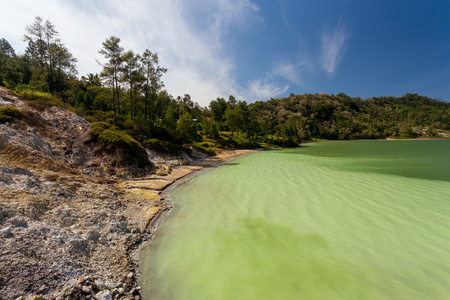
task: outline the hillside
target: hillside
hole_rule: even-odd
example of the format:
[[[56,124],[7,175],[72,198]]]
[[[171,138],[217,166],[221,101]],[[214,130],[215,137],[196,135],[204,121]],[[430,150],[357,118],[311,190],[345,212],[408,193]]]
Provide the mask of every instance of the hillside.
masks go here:
[[[172,166],[186,164],[196,158],[183,153],[178,156],[169,156],[150,150],[144,150],[146,161],[138,163],[132,158],[137,154],[116,143],[103,144],[92,132],[92,123],[74,113],[59,107],[50,107],[40,110],[33,107],[26,101],[0,86],[0,284],[0,299],[15,299],[22,296],[40,295],[44,299],[77,299],[105,295],[130,299],[140,294],[136,282],[136,266],[132,258],[133,253],[142,242],[151,237],[154,223],[159,215],[171,206],[160,196],[160,192],[176,179],[196,170],[196,166],[181,167],[172,172]],[[133,139],[118,129],[110,128],[110,132],[129,141]],[[142,178],[137,181],[123,181],[137,176]]]

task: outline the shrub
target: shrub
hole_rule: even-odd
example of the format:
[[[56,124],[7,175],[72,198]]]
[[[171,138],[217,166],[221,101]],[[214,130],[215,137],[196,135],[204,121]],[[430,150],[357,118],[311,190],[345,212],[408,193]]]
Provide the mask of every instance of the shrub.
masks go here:
[[[193,147],[200,151],[207,153],[210,156],[215,156],[216,154],[215,150],[211,147],[210,147],[209,143],[205,142],[201,143],[195,143],[194,142]]]
[[[4,106],[0,107],[0,123],[4,123],[19,119],[23,116],[23,113],[19,110],[12,106],[7,105],[9,106]]]
[[[91,129],[89,132],[90,135],[96,138],[99,138],[100,134],[104,131],[112,127],[112,125],[106,122],[96,122],[91,125]]]
[[[124,155],[123,160],[119,161],[124,165],[129,164],[137,164],[141,167],[145,166],[150,164],[146,151],[136,140],[122,131],[118,128],[108,123],[104,122],[98,122],[93,124],[89,134],[95,138],[108,150],[113,151],[118,148],[124,151]]]
[[[144,141],[143,145],[148,148],[151,149],[161,152],[170,154],[175,155],[179,154],[182,149],[183,151],[184,147],[183,146],[172,143],[167,141],[163,141],[155,138],[152,138],[145,141]]]
[[[22,90],[18,92],[15,93],[19,96],[29,101],[26,101],[33,107],[37,109],[42,110],[48,107],[56,106],[60,107],[64,106],[63,102],[57,97],[49,93],[39,91],[27,90]]]

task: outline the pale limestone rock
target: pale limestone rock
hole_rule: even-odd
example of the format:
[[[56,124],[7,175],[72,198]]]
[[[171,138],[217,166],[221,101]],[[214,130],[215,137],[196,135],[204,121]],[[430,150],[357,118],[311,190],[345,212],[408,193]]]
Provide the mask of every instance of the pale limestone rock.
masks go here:
[[[7,226],[9,227],[6,227],[0,230],[0,236],[5,237],[5,238],[9,236],[11,233],[11,226]]]
[[[95,299],[100,300],[111,300],[113,299],[110,291],[108,290],[103,290],[105,291],[101,291],[95,295]]]

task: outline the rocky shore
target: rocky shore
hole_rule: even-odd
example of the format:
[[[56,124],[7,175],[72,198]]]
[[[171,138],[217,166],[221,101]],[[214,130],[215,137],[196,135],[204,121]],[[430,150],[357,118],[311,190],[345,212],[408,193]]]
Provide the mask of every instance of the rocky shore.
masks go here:
[[[115,158],[107,153],[100,153],[98,145],[88,135],[91,124],[76,114],[61,108],[53,107],[42,110],[37,110],[7,90],[0,87],[0,106],[11,106],[22,112],[22,118],[9,122],[0,122],[0,299],[140,299],[140,290],[136,280],[136,265],[132,258],[133,254],[143,242],[151,238],[156,222],[163,212],[172,206],[161,196],[161,192],[175,181],[203,167],[249,151],[225,151],[214,157],[195,152],[191,157],[184,153],[177,157],[170,157],[148,150],[148,156],[154,167],[145,169],[113,166],[111,161]]]

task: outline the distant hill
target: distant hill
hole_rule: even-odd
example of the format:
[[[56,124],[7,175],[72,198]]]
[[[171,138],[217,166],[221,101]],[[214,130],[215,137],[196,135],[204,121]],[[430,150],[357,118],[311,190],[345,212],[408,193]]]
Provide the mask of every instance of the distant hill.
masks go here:
[[[276,128],[277,134],[283,136],[297,136],[300,140],[323,139],[339,140],[354,139],[414,138],[444,138],[449,136],[450,130],[450,103],[432,99],[415,94],[407,94],[401,97],[376,97],[367,99],[353,98],[341,93],[337,95],[317,94],[293,95],[286,98],[272,99],[266,102],[257,102],[250,105],[259,117],[259,123],[263,126]]]

